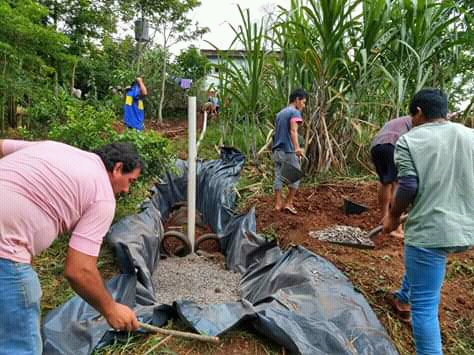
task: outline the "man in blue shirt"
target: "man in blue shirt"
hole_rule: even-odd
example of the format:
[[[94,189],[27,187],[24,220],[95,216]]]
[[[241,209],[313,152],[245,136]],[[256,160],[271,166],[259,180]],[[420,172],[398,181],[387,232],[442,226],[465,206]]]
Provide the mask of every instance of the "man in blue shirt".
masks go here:
[[[289,192],[284,204],[282,200],[281,191],[283,184],[281,172],[282,164],[286,163],[300,169],[300,159],[303,155],[303,151],[300,146],[298,140],[298,127],[303,121],[301,113],[305,106],[307,95],[304,89],[296,89],[289,95],[289,105],[283,109],[276,115],[275,124],[275,133],[273,138],[272,157],[275,162],[275,179],[274,183],[275,197],[275,208],[278,212],[282,209],[293,214],[297,213],[293,203],[294,198],[299,185],[299,180],[288,185]]]
[[[140,131],[144,131],[144,106],[142,100],[144,96],[147,96],[147,89],[144,84],[143,78],[139,76],[127,91],[125,103],[124,108],[124,123],[126,127],[135,129]]]

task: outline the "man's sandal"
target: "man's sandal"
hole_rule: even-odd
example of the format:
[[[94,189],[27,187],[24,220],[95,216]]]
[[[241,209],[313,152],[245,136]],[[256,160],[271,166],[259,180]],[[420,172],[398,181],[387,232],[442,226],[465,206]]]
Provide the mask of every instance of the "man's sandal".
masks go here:
[[[393,311],[396,315],[402,322],[407,324],[411,324],[411,316],[410,305],[405,303],[401,302],[395,294],[390,292],[386,294],[385,298],[387,302],[392,306]]]
[[[298,214],[297,213],[297,210],[293,207],[288,206],[284,208],[284,210],[289,212],[294,215]]]

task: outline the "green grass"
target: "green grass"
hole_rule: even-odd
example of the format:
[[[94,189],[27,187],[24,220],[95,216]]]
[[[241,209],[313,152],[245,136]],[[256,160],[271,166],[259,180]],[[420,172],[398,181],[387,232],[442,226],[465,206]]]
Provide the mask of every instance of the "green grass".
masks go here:
[[[474,323],[472,319],[460,318],[456,323],[456,329],[454,334],[450,334],[446,337],[447,339],[448,345],[446,346],[447,350],[447,354],[458,355],[470,355],[474,354]]]
[[[43,293],[41,303],[41,310],[43,316],[51,310],[57,307],[65,302],[75,294],[64,276],[64,266],[69,239],[69,235],[65,234],[56,239],[50,247],[34,259],[33,265],[38,274],[41,284]],[[98,259],[97,266],[106,280],[119,271],[115,263],[113,251],[105,242]]]
[[[69,235],[62,235],[45,251],[35,258],[33,262],[34,267],[38,274],[41,283],[43,295],[42,296],[42,305],[41,310],[43,315],[65,302],[65,301],[75,294],[70,287],[68,282],[65,278],[63,273],[67,247],[69,239]]]
[[[219,157],[218,150],[220,146],[225,146],[234,147],[246,155],[249,155],[250,151],[251,137],[250,132],[247,131],[240,126],[235,128],[232,133],[230,131],[222,121],[209,121],[206,132],[198,152],[198,157],[202,159],[215,159]],[[263,146],[265,138],[260,133],[257,140],[259,146]],[[199,139],[200,132],[198,132],[198,137]]]
[[[219,158],[219,147],[224,144],[224,142],[221,137],[222,137],[222,131],[219,123],[215,121],[209,122],[204,136],[199,148],[198,153],[198,158],[206,160],[211,160]],[[201,132],[198,132],[198,140]]]
[[[153,185],[153,180],[139,180],[131,186],[129,194],[122,196],[117,199],[116,211],[114,219],[114,222],[126,216],[136,212],[146,197],[150,196],[150,190]]]
[[[459,277],[463,278],[472,282],[474,288],[474,264],[467,259],[463,260],[454,260],[449,262],[447,268],[447,279],[450,280],[454,278]]]
[[[377,176],[368,174],[366,173],[368,172],[357,169],[353,169],[349,168],[346,174],[342,175],[339,173],[331,171],[320,173],[315,176],[307,176],[302,179],[302,184],[308,186],[316,186],[321,184],[330,183],[355,182],[362,181],[360,182],[371,181],[375,181]]]
[[[162,335],[146,335],[136,336],[128,338],[126,342],[117,342],[95,351],[93,355],[111,355],[134,354],[149,355],[174,354],[179,355],[191,353],[195,354],[212,355],[218,353],[222,353],[222,348],[229,349],[233,349],[236,341],[241,345],[243,341],[248,343],[252,349],[251,354],[272,355],[282,355],[280,346],[261,336],[246,330],[233,330],[220,336],[220,344],[214,344],[203,342],[193,341],[182,338],[173,337],[168,339]],[[190,331],[179,322],[175,323],[171,322],[167,327],[183,331]],[[165,343],[159,343],[166,339]],[[230,353],[234,355],[235,351]]]

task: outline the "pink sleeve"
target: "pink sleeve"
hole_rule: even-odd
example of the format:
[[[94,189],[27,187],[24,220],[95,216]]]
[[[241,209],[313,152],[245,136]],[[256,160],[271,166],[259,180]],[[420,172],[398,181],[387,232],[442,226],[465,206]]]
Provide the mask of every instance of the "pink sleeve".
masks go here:
[[[303,121],[303,119],[301,117],[295,116],[290,119],[290,123],[302,123]]]
[[[39,142],[34,142],[21,140],[17,140],[5,139],[7,140],[3,140],[2,152],[3,156],[5,156],[14,152],[33,145],[37,144]]]
[[[98,256],[103,239],[110,227],[115,213],[115,201],[99,201],[91,205],[82,216],[76,225],[72,233],[68,246],[75,250],[91,256]]]

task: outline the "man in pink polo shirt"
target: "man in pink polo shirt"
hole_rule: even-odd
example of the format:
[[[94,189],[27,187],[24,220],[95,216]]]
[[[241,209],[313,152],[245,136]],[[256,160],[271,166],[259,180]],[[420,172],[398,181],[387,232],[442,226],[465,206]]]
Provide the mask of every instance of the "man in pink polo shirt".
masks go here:
[[[105,287],[96,265],[102,241],[112,222],[115,211],[115,195],[129,190],[129,185],[139,177],[143,164],[134,147],[126,143],[115,143],[107,145],[93,152],[87,152],[55,141],[30,142],[15,140],[0,140],[0,313],[2,317],[0,324],[0,354],[42,354],[42,345],[40,331],[40,307],[41,289],[37,275],[31,266],[32,258],[48,247],[62,233],[71,232],[64,270],[66,277],[75,291],[102,314],[113,329],[131,331],[138,329],[139,325],[134,312],[126,306],[115,302]]]

